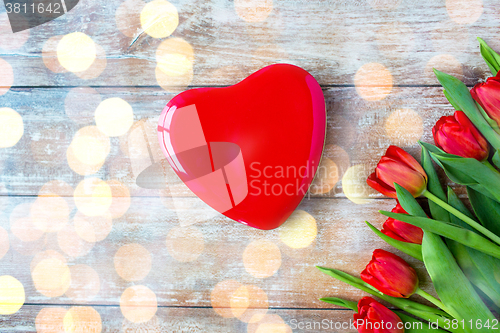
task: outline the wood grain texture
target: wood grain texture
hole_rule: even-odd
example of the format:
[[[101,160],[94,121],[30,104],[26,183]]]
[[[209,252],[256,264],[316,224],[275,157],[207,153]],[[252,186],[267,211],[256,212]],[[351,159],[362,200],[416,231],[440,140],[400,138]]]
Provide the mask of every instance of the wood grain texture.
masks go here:
[[[0,99],[0,106],[14,109],[23,117],[24,135],[13,148],[0,148],[0,274],[16,277],[26,290],[26,303],[16,314],[0,317],[0,332],[41,332],[34,322],[42,309],[90,306],[100,314],[103,332],[257,332],[258,324],[248,324],[236,318],[223,318],[220,313],[235,317],[230,301],[239,302],[232,291],[215,302],[212,292],[226,282],[262,291],[248,297],[250,310],[255,310],[258,299],[267,298],[269,320],[283,320],[293,332],[322,332],[316,327],[294,327],[293,323],[348,322],[353,314],[317,300],[330,295],[356,301],[365,294],[316,270],[315,265],[337,268],[357,276],[370,259],[373,249],[382,248],[398,253],[416,268],[424,290],[434,293],[422,263],[392,249],[368,229],[363,220],[367,220],[380,229],[385,219],[377,210],[391,210],[396,203],[367,188],[365,180],[389,145],[396,144],[419,158],[418,140],[432,142],[431,129],[439,117],[453,112],[431,70],[435,67],[455,75],[470,86],[489,75],[488,69],[480,57],[476,35],[483,38],[495,49],[500,50],[499,16],[497,0],[468,1],[456,0],[358,0],[354,1],[314,0],[274,0],[271,14],[261,22],[248,23],[238,15],[232,0],[172,0],[179,14],[179,25],[170,38],[156,39],[141,32],[139,21],[140,7],[130,7],[116,18],[121,1],[82,0],[66,15],[21,35],[9,34],[4,6],[0,6],[0,57],[13,69],[13,81],[0,69],[0,93],[12,86]],[[164,159],[156,143],[156,119],[167,102],[178,92],[190,87],[218,87],[235,84],[256,70],[273,63],[292,63],[307,69],[323,87],[328,110],[327,137],[323,161],[331,174],[322,176],[297,209],[311,215],[318,231],[311,243],[298,250],[289,246],[305,235],[301,234],[285,241],[281,229],[266,232],[246,227],[208,209],[166,168],[161,180],[169,183],[168,190],[143,189],[136,184],[137,176],[151,165]],[[78,130],[95,124],[94,113],[101,100],[119,96],[134,108],[134,126],[123,136],[110,138],[107,159],[84,177],[81,163],[66,153]],[[122,190],[115,198],[131,205],[124,215],[113,219],[110,234],[95,244],[76,238],[73,230],[79,215],[73,196],[76,186],[87,177],[97,177]],[[50,38],[80,31],[92,38],[99,48],[97,65],[83,75],[52,72],[45,63],[61,70],[52,48],[52,59],[42,52]],[[156,76],[156,53],[162,41],[180,37],[193,47],[193,78],[161,88]],[[70,271],[89,266],[98,278],[99,286],[96,294],[94,279],[52,298],[39,292],[36,283],[50,285],[54,276],[34,271],[46,251],[65,262]],[[41,189],[56,180],[60,182],[49,189],[62,197],[69,210],[64,231],[41,234],[24,218],[24,230],[18,223],[19,217],[28,217]],[[143,324],[134,324],[124,318],[119,301],[127,288],[140,285],[149,288],[159,302],[155,318]],[[115,262],[116,255],[130,244],[140,244],[142,259],[150,257],[150,271],[137,263],[127,270]],[[61,197],[45,198],[34,213],[61,206]],[[265,244],[269,253],[257,252],[255,244]],[[332,329],[326,331],[356,333],[356,329]],[[124,261],[134,261],[134,255],[129,254]],[[463,188],[453,186],[463,196]],[[2,258],[6,243],[10,247]],[[28,37],[23,46],[18,40]],[[187,229],[191,237],[183,237]],[[9,241],[1,240],[6,233]]]
[[[70,88],[58,89],[28,88],[15,89],[0,97],[0,105],[16,110],[23,118],[25,134],[16,146],[0,150],[0,171],[3,165],[0,193],[6,195],[36,195],[45,183],[57,179],[76,187],[83,178],[69,167],[66,153],[75,133],[83,126],[95,126],[94,109],[99,101],[114,97],[122,98],[132,106],[136,123],[128,133],[118,138],[111,138],[111,150],[103,166],[92,175],[104,180],[117,179],[129,188],[132,196],[159,195],[161,191],[140,188],[136,183],[137,176],[147,167],[164,159],[157,143],[156,132],[156,120],[164,106],[174,95],[166,93],[158,88],[101,88],[84,90],[75,94],[77,103],[69,99]],[[314,192],[310,196],[329,197],[344,197],[341,178],[350,166],[359,166],[358,172],[354,174],[354,181],[364,185],[364,180],[372,170],[389,145],[394,144],[401,146],[417,158],[421,152],[416,140],[433,143],[431,128],[441,116],[451,114],[453,110],[444,97],[440,87],[397,87],[382,101],[368,101],[360,99],[354,87],[339,88],[323,88],[327,106],[327,135],[324,156],[335,162],[334,176],[326,176],[325,182],[333,182],[326,193]],[[170,194],[176,196],[192,196],[191,192],[169,171],[169,181],[172,185]],[[358,196],[362,198],[382,197],[364,186]],[[131,157],[129,152],[131,148],[141,150]],[[129,138],[133,141],[134,147],[127,145]],[[147,146],[152,147],[150,156]],[[86,109],[82,104],[91,106]],[[319,177],[325,177],[323,172]]]
[[[461,25],[450,19],[445,1],[430,0],[415,2],[410,0],[388,1],[390,11],[381,9],[377,1],[283,1],[277,0],[269,17],[263,22],[247,23],[236,14],[233,1],[223,0],[172,1],[179,13],[180,24],[172,36],[182,38],[191,44],[195,50],[194,77],[191,84],[195,86],[230,85],[267,64],[278,62],[294,63],[311,72],[322,85],[352,85],[354,75],[362,65],[372,62],[381,63],[389,69],[396,85],[437,84],[426,65],[443,66],[429,61],[436,56],[449,53],[458,63],[457,70],[468,84],[473,84],[488,71],[479,56],[479,49],[474,37],[481,36],[495,47],[499,36],[498,28],[499,18],[495,0],[483,0],[483,13],[473,24]],[[160,41],[143,35],[132,45],[134,38],[123,35],[116,27],[115,14],[122,1],[116,0],[103,3],[96,0],[83,0],[66,15],[48,24],[31,29],[28,42],[19,49],[2,51],[0,56],[14,67],[14,86],[78,86],[82,84],[100,86],[157,86],[155,75],[155,53]],[[69,33],[74,31],[84,32],[103,48],[107,57],[107,66],[103,74],[94,79],[84,80],[71,73],[55,74],[46,68],[42,60],[41,51],[45,42],[52,37]],[[134,15],[123,18],[134,22],[138,20]],[[459,2],[449,1],[453,7],[460,6]],[[233,75],[220,75],[228,70]],[[136,27],[136,36],[141,33]]]
[[[37,291],[33,283],[31,262],[36,254],[48,250],[56,251],[63,255],[69,267],[82,263],[93,268],[100,277],[101,290],[89,304],[116,305],[125,289],[134,284],[119,277],[114,265],[114,258],[119,248],[127,244],[136,243],[146,248],[151,255],[153,268],[145,278],[134,282],[148,287],[154,291],[161,306],[211,306],[210,295],[217,283],[228,280],[235,280],[246,285],[256,285],[266,293],[271,308],[329,308],[333,306],[319,301],[320,297],[339,295],[354,300],[365,294],[318,271],[316,265],[343,270],[357,276],[370,260],[372,252],[376,247],[390,250],[390,247],[369,230],[363,220],[368,220],[380,229],[385,218],[376,212],[380,209],[391,210],[396,202],[392,199],[378,200],[366,205],[357,205],[345,199],[305,199],[298,208],[305,211],[316,219],[318,234],[312,244],[303,249],[293,249],[283,242],[279,229],[268,231],[259,230],[236,223],[220,214],[194,225],[203,235],[203,251],[194,262],[180,262],[173,258],[166,245],[166,239],[171,229],[182,223],[176,210],[167,208],[159,197],[142,198],[134,196],[130,209],[123,217],[113,220],[112,231],[105,240],[91,245],[91,250],[83,256],[70,256],[81,245],[76,242],[72,245],[63,248],[58,241],[58,233],[47,233],[37,240],[30,242],[22,241],[10,232],[10,250],[1,261],[0,275],[12,275],[22,283],[26,291],[26,302],[36,304],[73,304],[74,300],[66,296],[56,297],[47,297]],[[278,246],[281,259],[281,263],[276,273],[266,278],[257,278],[248,273],[242,256],[249,244],[257,240],[266,240]],[[36,199],[28,197],[1,197],[4,213],[0,226],[7,230],[11,230],[12,219],[6,218],[14,208],[23,203],[33,203]],[[429,289],[429,280],[421,262],[399,253],[418,270],[421,280],[422,288]],[[47,206],[51,206],[50,201],[46,201]],[[73,225],[72,217],[68,224]],[[77,212],[73,209],[71,217]],[[25,232],[34,231],[28,228]]]
[[[113,307],[93,306],[99,314],[102,322],[102,333],[124,332],[128,333],[137,332],[157,333],[162,332],[185,333],[194,333],[211,332],[218,333],[255,332],[259,328],[259,324],[247,324],[236,319],[226,319],[219,316],[211,309],[205,308],[159,308],[154,318],[149,323],[135,324],[123,319],[119,308]],[[335,329],[335,325],[348,325],[352,319],[352,310],[338,310],[332,311],[288,309],[287,310],[273,309],[268,311],[268,316],[275,320],[278,316],[296,333],[323,332],[330,328],[329,332],[353,333],[358,331],[352,328],[342,329]],[[27,333],[36,332],[35,318],[42,309],[56,308],[56,306],[27,305],[14,315],[0,321],[0,328],[7,333],[21,331]],[[54,320],[46,328],[58,328],[58,321]],[[278,329],[285,329],[286,326],[279,326]],[[63,309],[68,310],[69,306],[64,306]],[[274,328],[267,325],[267,329]]]

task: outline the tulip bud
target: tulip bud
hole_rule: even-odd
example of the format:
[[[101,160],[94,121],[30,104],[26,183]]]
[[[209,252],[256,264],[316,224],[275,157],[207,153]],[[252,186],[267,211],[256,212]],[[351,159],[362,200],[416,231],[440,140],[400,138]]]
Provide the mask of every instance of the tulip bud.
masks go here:
[[[394,198],[398,198],[394,186],[395,182],[410,192],[414,197],[418,197],[426,190],[427,182],[427,175],[419,163],[410,155],[401,148],[394,146],[390,146],[387,150],[385,155],[381,158],[374,172],[367,178],[367,184],[384,195]]]
[[[468,118],[463,111],[456,111],[454,116],[444,116],[440,118],[432,130],[433,135],[436,145],[448,153],[468,158],[474,158],[480,161],[483,161],[488,158],[489,152],[488,142]]]
[[[396,314],[386,307],[372,298],[370,297],[363,297],[358,303],[358,313],[354,314],[354,323],[359,333],[404,333],[404,326],[402,321]]]
[[[365,282],[371,285],[383,293],[390,296],[402,298],[409,298],[418,288],[418,278],[414,269],[404,260],[398,256],[384,250],[376,249],[373,253],[372,259],[361,274],[361,279]]]
[[[411,224],[397,220],[393,218],[388,218],[385,222],[381,231],[381,232],[390,237],[403,242],[418,244],[422,244],[423,234],[423,230],[420,228]],[[391,212],[395,213],[408,214],[401,206],[398,202]]]
[[[476,102],[481,105],[481,106],[490,118],[494,120],[500,127],[500,77],[489,77],[486,82],[476,84],[471,91],[471,95]]]

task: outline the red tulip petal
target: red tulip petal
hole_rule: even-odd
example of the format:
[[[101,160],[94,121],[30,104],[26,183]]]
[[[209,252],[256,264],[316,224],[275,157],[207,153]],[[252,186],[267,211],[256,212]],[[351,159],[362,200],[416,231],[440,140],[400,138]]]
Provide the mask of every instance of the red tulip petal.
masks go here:
[[[376,177],[376,173],[374,171],[367,179],[367,184],[371,187],[384,195],[388,196],[389,197],[395,198],[397,197],[395,189],[389,186],[381,181]]]
[[[384,159],[383,163],[381,159],[381,161],[377,167],[376,172],[376,177],[386,184],[392,184],[396,183],[408,190],[412,195],[417,196],[421,194],[426,187],[426,181],[421,174],[417,172],[405,165],[394,161],[382,158]]]
[[[387,150],[385,156],[390,157],[395,160],[398,161],[402,162],[408,166],[408,167],[421,174],[427,180],[427,176],[421,165],[415,160],[412,156],[402,149],[396,146],[391,145]]]
[[[498,123],[500,123],[500,83],[498,79],[499,78],[491,77],[484,83],[476,85],[473,89],[471,93],[473,97],[483,108],[488,115],[494,120]]]

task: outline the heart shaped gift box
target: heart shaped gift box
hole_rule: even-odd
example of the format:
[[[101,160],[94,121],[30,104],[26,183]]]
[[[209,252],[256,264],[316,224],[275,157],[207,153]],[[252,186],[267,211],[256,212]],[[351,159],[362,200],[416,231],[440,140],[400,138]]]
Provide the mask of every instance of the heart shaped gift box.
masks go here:
[[[222,88],[202,88],[185,91],[172,99],[164,109],[159,119],[158,136],[161,148],[169,163],[178,176],[199,198],[222,214],[236,221],[260,229],[274,229],[284,223],[305,196],[319,165],[324,144],[326,128],[326,114],[324,97],[320,85],[308,72],[296,66],[285,64],[277,64],[263,68],[236,85]]]

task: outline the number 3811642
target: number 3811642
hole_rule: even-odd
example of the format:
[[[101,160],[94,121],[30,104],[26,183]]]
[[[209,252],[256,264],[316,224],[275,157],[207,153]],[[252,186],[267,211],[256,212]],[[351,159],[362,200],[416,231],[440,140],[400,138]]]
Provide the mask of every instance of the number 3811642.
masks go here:
[[[60,3],[56,2],[53,3],[49,1],[46,3],[41,2],[37,4],[33,3],[29,4],[25,3],[5,3],[7,14],[13,13],[18,14],[22,13],[26,14],[31,13],[35,14],[36,13],[43,14],[41,13],[59,14],[61,13],[62,7]]]

